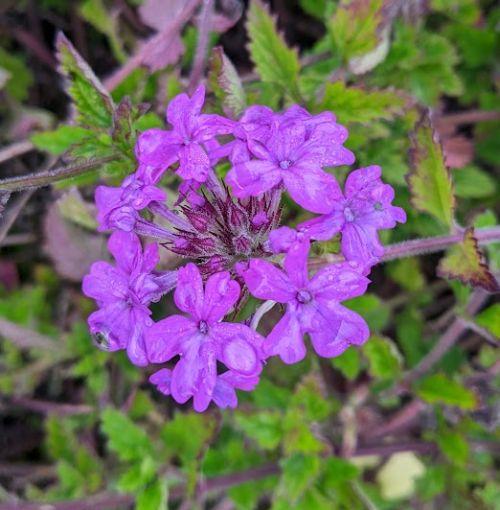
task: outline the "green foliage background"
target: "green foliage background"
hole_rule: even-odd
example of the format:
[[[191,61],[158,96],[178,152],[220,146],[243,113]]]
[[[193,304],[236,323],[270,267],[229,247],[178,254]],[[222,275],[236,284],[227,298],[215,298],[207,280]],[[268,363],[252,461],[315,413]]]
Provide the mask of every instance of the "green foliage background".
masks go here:
[[[256,392],[242,395],[236,411],[210,410],[202,416],[157,394],[146,382],[148,373],[131,366],[123,353],[105,354],[93,346],[84,321],[94,305],[80,294],[75,269],[64,264],[73,251],[55,253],[49,242],[49,259],[16,247],[5,251],[1,260],[14,261],[20,282],[0,290],[0,320],[18,327],[6,331],[0,322],[0,421],[6,437],[12,423],[22,423],[43,437],[35,448],[24,450],[11,461],[48,469],[45,477],[28,476],[18,484],[0,471],[0,509],[8,508],[13,496],[38,502],[93,501],[93,508],[205,508],[329,510],[334,509],[500,509],[500,486],[495,475],[498,450],[498,366],[499,306],[486,297],[481,312],[473,317],[467,304],[479,294],[471,285],[491,286],[500,258],[498,243],[479,253],[472,228],[470,237],[441,256],[401,258],[377,267],[369,293],[348,303],[368,320],[373,337],[361,348],[353,348],[331,361],[311,355],[293,367],[270,359]],[[256,73],[246,73],[240,61],[232,62],[220,47],[212,50],[208,75],[209,109],[236,116],[249,104],[266,104],[278,110],[297,101],[314,113],[330,109],[351,133],[346,145],[356,153],[359,165],[381,164],[384,177],[396,190],[395,202],[408,212],[408,223],[382,236],[385,244],[452,233],[456,225],[483,229],[497,224],[498,184],[493,171],[499,160],[499,115],[456,122],[452,114],[500,110],[498,91],[499,10],[492,2],[476,0],[410,0],[393,16],[389,3],[381,0],[302,0],[285,4],[296,20],[306,15],[318,28],[313,43],[295,48],[277,28],[286,26],[262,2],[251,1],[246,16],[248,51]],[[196,46],[197,30],[191,25],[181,31],[185,50],[181,62],[153,72],[139,67],[110,92],[65,37],[59,35],[55,48],[71,102],[71,121],[56,121],[49,108],[37,106],[38,129],[29,136],[36,149],[69,164],[108,157],[106,164],[56,184],[45,200],[56,205],[59,225],[73,242],[96,238],[94,214],[88,199],[97,182],[115,183],[134,168],[134,144],[138,131],[163,125],[162,112],[170,97],[183,90]],[[4,143],[11,143],[9,130],[19,115],[35,115],[31,93],[38,76],[26,63],[26,55],[9,35],[1,35],[0,88]],[[77,15],[87,22],[94,45],[103,45],[119,66],[130,59],[132,35],[113,14],[112,2],[89,0],[77,4]],[[407,378],[457,319],[468,323],[461,337],[428,372]],[[38,11],[66,18],[75,6],[60,0],[43,0]],[[21,345],[17,339],[38,333],[52,348]],[[306,218],[289,203],[284,215],[291,225]],[[455,165],[448,164],[458,154],[456,139],[471,150]],[[335,242],[317,246],[317,256],[337,251]],[[348,171],[342,167],[334,172],[341,181]],[[0,441],[4,455],[10,447],[7,439]],[[212,34],[211,46],[218,44],[220,35]],[[141,1],[133,0],[127,6],[133,10]],[[168,302],[157,313],[168,313]]]

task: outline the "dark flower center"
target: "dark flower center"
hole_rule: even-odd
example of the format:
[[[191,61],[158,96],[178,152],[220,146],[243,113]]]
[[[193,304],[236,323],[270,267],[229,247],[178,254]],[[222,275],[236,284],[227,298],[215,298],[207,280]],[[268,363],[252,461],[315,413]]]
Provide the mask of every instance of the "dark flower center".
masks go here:
[[[297,292],[296,298],[298,302],[302,304],[306,304],[310,302],[312,299],[312,297],[309,291],[305,290],[301,290]]]
[[[281,169],[287,170],[293,163],[292,161],[288,160],[282,160],[284,161],[280,161],[279,165]]]
[[[198,328],[201,334],[206,335],[208,332],[208,325],[205,320],[201,320],[198,325]]]
[[[374,205],[374,209],[378,211],[382,211],[383,210],[383,206],[382,203],[378,202],[375,202]]]

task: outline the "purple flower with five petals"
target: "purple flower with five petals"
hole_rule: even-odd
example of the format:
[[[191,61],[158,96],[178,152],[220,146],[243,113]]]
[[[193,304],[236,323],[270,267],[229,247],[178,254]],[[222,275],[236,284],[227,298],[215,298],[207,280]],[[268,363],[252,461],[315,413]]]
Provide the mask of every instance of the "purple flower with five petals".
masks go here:
[[[144,366],[148,364],[147,349],[144,339],[144,333],[153,322],[150,317],[151,313],[148,307],[150,303],[159,300],[161,296],[173,289],[176,282],[176,272],[172,271],[162,274],[152,273],[159,259],[157,244],[150,244],[143,251],[138,237],[133,233],[118,231],[111,235],[107,246],[117,262],[115,266],[103,261],[96,262],[91,266],[90,273],[83,278],[83,292],[97,302],[99,309],[88,317],[88,323],[91,332],[105,349],[111,351],[126,349],[130,359],[135,365]]]
[[[232,186],[233,192],[239,199],[259,195],[282,183],[288,191],[294,201],[309,211],[320,213],[328,212],[333,206],[330,190],[335,186],[335,178],[321,169],[325,166],[351,164],[354,160],[353,154],[341,145],[345,137],[345,129],[334,123],[320,123],[310,130],[303,122],[274,120],[270,136],[265,144],[255,140],[248,140],[248,148],[254,159],[247,161],[241,161],[233,165],[226,178],[226,182]]]
[[[367,265],[373,265],[384,253],[383,247],[379,241],[377,231],[381,229],[395,228],[396,222],[406,222],[406,213],[402,208],[391,205],[395,193],[391,186],[383,183],[381,179],[381,168],[375,165],[352,171],[346,179],[344,195],[338,185],[333,188],[332,195],[334,202],[328,213],[303,223],[297,229],[313,239],[324,241],[331,239],[338,231],[342,233],[341,247],[344,257],[348,260],[355,260]]]
[[[209,277],[204,288],[200,272],[196,265],[191,263],[178,270],[178,281],[174,296],[177,307],[189,316],[173,315],[160,321],[148,330],[148,346],[149,360],[154,363],[163,363],[178,355],[181,357],[172,371],[169,391],[177,402],[184,403],[193,397],[195,411],[204,411],[214,397],[218,380],[217,369],[217,362],[221,362],[233,373],[246,378],[258,376],[262,368],[263,357],[261,347],[262,337],[244,324],[222,322],[223,317],[235,306],[240,294],[240,285],[230,278],[229,272],[219,272]]]
[[[226,371],[221,375],[217,375],[216,382],[211,395],[207,394],[205,386],[200,386],[193,397],[195,404],[195,408],[198,403],[202,404],[199,409],[201,411],[204,406],[209,404],[211,400],[220,408],[236,408],[238,403],[236,389],[247,391],[252,391],[257,385],[259,381],[259,376],[244,376],[232,371]],[[159,391],[166,395],[171,395],[172,375],[172,370],[168,369],[162,369],[150,376],[149,381],[154,384]]]
[[[272,300],[286,305],[286,312],[265,340],[264,350],[267,355],[279,355],[286,364],[296,363],[304,358],[306,351],[303,336],[307,332],[318,355],[325,357],[339,356],[351,344],[359,345],[366,341],[369,335],[367,324],[358,314],[342,306],[340,302],[363,294],[366,290],[369,280],[361,274],[358,265],[353,262],[347,262],[329,265],[321,269],[309,280],[307,270],[307,259],[309,251],[309,241],[293,244],[285,257],[284,272],[266,260],[252,259],[242,275],[251,294],[260,299]]]
[[[230,120],[215,114],[202,114],[201,110],[203,106],[205,97],[205,87],[201,84],[191,97],[184,93],[177,96],[169,103],[167,110],[167,120],[173,128],[170,132],[156,128],[148,130],[141,134],[136,145],[136,156],[145,171],[153,175],[155,179],[159,179],[165,170],[174,163],[179,161],[177,173],[182,179],[193,179],[199,182],[205,181],[211,168],[210,156],[207,152],[208,148],[204,144],[214,139],[216,135],[227,134],[233,130],[234,123]]]

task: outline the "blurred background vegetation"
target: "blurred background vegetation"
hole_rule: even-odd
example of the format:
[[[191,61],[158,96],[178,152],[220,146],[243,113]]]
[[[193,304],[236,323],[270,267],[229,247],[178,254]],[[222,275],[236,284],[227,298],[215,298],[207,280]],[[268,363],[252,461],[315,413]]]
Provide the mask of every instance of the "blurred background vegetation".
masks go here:
[[[493,295],[500,265],[499,244],[478,247],[497,235],[500,104],[498,63],[500,10],[492,0],[276,0],[272,2],[229,0],[2,0],[0,14],[0,189],[18,191],[0,193],[2,216],[0,230],[0,509],[183,509],[297,509],[302,510],[500,509],[498,465],[500,307]],[[428,236],[459,236],[447,252],[433,253],[394,260],[375,267],[369,293],[348,303],[366,318],[373,334],[369,342],[330,361],[311,355],[293,367],[271,358],[256,391],[240,395],[240,407],[233,412],[211,408],[201,415],[158,394],[146,381],[150,370],[133,368],[123,353],[100,353],[90,338],[85,321],[94,304],[81,294],[80,283],[91,262],[104,257],[106,237],[96,233],[92,198],[96,183],[116,183],[135,168],[133,146],[138,131],[164,124],[164,109],[171,97],[207,78],[209,109],[237,117],[247,104],[266,104],[278,110],[296,101],[314,112],[332,110],[351,133],[346,145],[356,153],[359,165],[381,164],[385,180],[396,188],[396,203],[407,210],[409,221],[383,237],[385,245]],[[290,226],[306,218],[288,202],[284,217]],[[315,246],[318,259],[336,250],[336,242]],[[168,299],[156,306],[159,317],[172,309]],[[165,255],[161,265],[173,268],[182,261]],[[341,181],[349,169],[337,168],[334,172]],[[171,176],[161,185],[176,186]]]

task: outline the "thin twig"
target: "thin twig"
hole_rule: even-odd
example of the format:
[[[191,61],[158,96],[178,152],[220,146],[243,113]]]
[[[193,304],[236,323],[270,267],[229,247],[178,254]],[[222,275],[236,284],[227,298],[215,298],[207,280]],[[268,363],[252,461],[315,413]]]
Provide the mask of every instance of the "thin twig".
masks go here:
[[[96,168],[106,163],[117,160],[118,156],[113,154],[105,157],[92,159],[71,165],[58,167],[36,173],[8,178],[4,179],[0,181],[0,191],[15,191],[46,186],[58,181],[78,176]]]
[[[181,31],[182,27],[187,23],[192,16],[199,3],[199,0],[187,0],[177,17],[168,24],[163,31],[157,34],[143,44],[137,52],[120,68],[104,80],[104,85],[108,90],[112,91],[128,76],[137,68],[143,65],[144,57],[154,52],[156,48],[165,46],[165,42],[173,38],[173,35]]]
[[[35,190],[27,190],[18,196],[10,205],[2,216],[2,220],[0,224],[0,246],[7,235],[18,216],[25,206],[33,194]]]
[[[11,397],[5,401],[5,405],[9,405],[22,408],[39,413],[43,414],[61,416],[59,417],[85,414],[92,414],[96,409],[92,406],[81,404],[62,404],[57,402],[53,402],[22,397]]]
[[[192,93],[197,86],[203,74],[206,62],[209,42],[210,30],[212,23],[214,4],[213,0],[203,0],[201,12],[198,21],[198,37],[196,49],[192,67],[189,79],[188,92]]]
[[[24,349],[36,348],[56,352],[61,352],[61,347],[60,343],[48,337],[30,329],[19,325],[0,317],[0,335],[9,340],[19,348]]]
[[[437,119],[437,122],[451,124],[456,125],[467,124],[471,124],[479,122],[487,121],[500,120],[500,110],[495,111],[471,110],[469,111],[461,112],[443,115],[443,116]]]
[[[484,328],[475,323],[471,320],[466,319],[462,317],[459,317],[458,320],[460,320],[463,325],[468,329],[476,333],[489,343],[491,345],[495,347],[500,347],[500,342],[488,331]]]
[[[23,141],[17,142],[7,146],[0,148],[0,163],[2,163],[18,156],[22,155],[35,149],[34,144],[29,140],[25,140]]]

